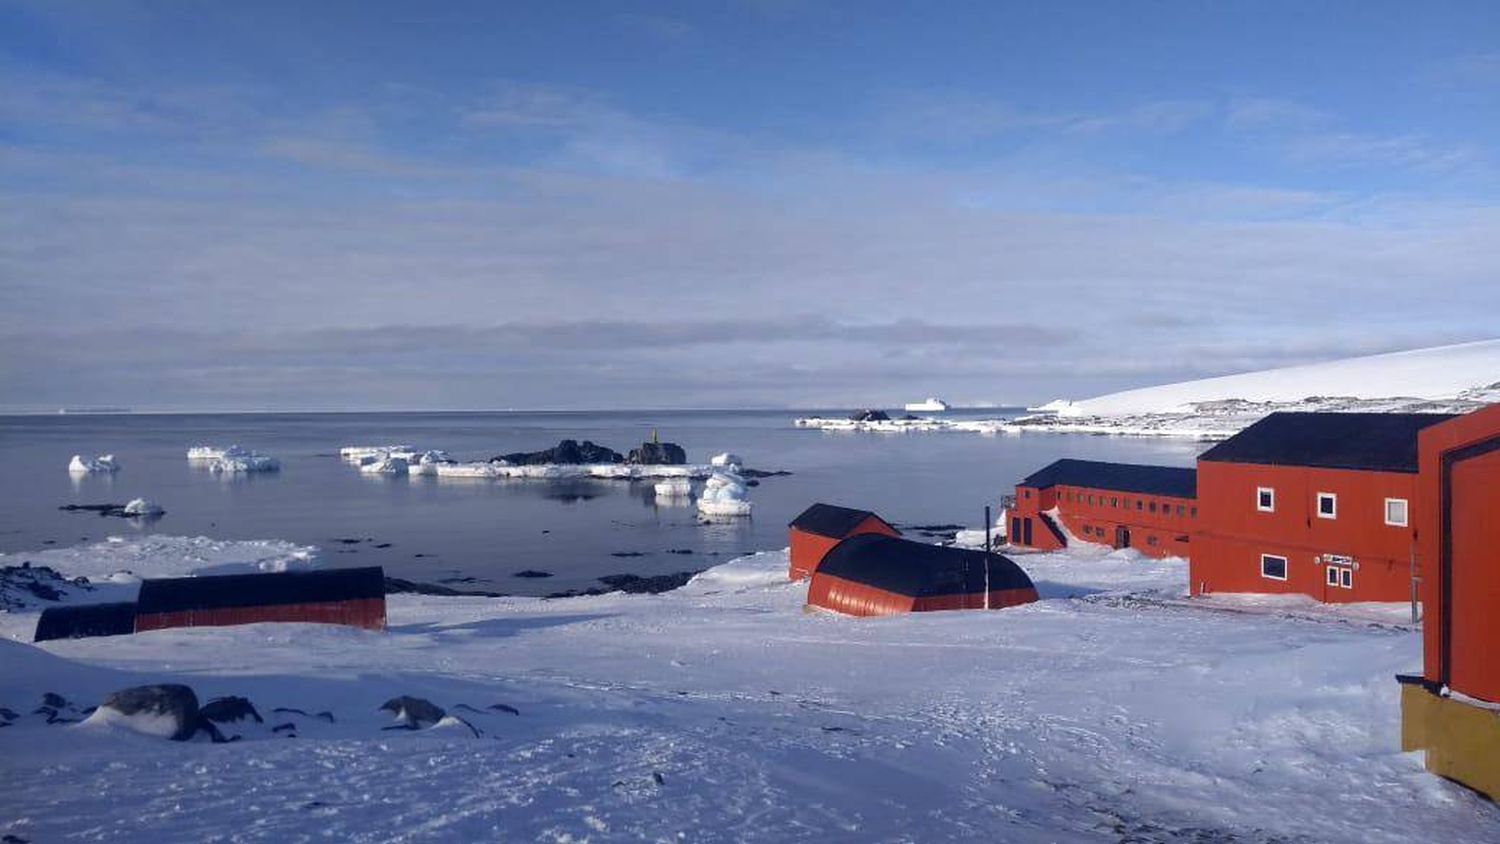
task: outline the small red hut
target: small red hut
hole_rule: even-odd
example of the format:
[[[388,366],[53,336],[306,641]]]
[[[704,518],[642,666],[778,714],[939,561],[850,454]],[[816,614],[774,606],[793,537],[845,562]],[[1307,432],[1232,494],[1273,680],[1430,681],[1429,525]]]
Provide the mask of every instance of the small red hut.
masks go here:
[[[873,616],[912,612],[966,609],[998,609],[1036,601],[1039,595],[1028,575],[1010,559],[994,553],[927,544],[878,534],[865,534],[845,539],[828,552],[812,575],[807,605],[856,616]]]
[[[806,509],[789,524],[790,557],[789,576],[792,581],[804,579],[812,575],[828,551],[843,540],[856,535],[873,534],[896,537],[901,532],[872,512],[816,502]]]

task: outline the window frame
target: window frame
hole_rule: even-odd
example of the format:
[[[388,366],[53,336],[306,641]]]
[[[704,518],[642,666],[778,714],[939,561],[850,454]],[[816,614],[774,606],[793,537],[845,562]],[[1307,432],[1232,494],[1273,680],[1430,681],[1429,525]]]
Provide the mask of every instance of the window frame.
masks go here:
[[[1289,581],[1289,560],[1286,556],[1262,553],[1260,556],[1260,573],[1262,578],[1284,582]],[[1280,560],[1283,574],[1279,577],[1266,573],[1266,560]]]
[[[1402,498],[1388,498],[1384,498],[1384,510],[1383,515],[1384,523],[1388,526],[1405,527],[1409,527],[1409,503],[1408,499]],[[1391,503],[1400,502],[1402,510],[1402,520],[1399,522],[1395,522],[1390,519],[1390,509]]]
[[[1337,493],[1318,491],[1315,496],[1315,513],[1318,518],[1328,520],[1337,520],[1338,498]],[[1326,500],[1332,503],[1332,508],[1331,512],[1325,513],[1323,510],[1323,502]]]
[[[1353,590],[1352,581],[1353,567],[1339,567],[1340,571],[1340,588]]]
[[[1276,513],[1276,492],[1274,487],[1269,487],[1257,486],[1256,491],[1255,503],[1257,512]],[[1262,500],[1264,495],[1269,495],[1269,505],[1263,505]]]
[[[1325,583],[1328,586],[1339,587],[1339,581],[1338,567],[1330,565],[1326,566]]]

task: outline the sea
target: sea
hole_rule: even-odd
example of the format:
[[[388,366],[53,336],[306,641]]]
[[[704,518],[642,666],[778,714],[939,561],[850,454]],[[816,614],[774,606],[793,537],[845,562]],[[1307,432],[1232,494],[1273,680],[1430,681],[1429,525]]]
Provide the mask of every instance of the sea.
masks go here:
[[[819,431],[794,426],[796,416],[847,414],[847,410],[800,410],[199,414],[72,414],[0,416],[0,549],[9,565],[38,550],[151,533],[234,539],[278,539],[317,546],[329,566],[382,565],[390,576],[460,588],[524,595],[541,595],[599,587],[599,577],[617,574],[657,575],[704,569],[743,554],[786,547],[788,522],[810,504],[820,501],[875,511],[892,523],[926,529],[936,542],[945,524],[982,528],[984,511],[1029,473],[1061,457],[1190,466],[1203,445],[1179,440],[1061,434],[986,435],[953,431],[888,434]],[[654,436],[683,446],[691,463],[704,463],[721,451],[738,453],[749,468],[791,473],[763,479],[750,492],[753,516],[704,521],[689,502],[656,499],[651,481],[579,480],[485,480],[363,475],[337,455],[342,446],[405,443],[471,460],[555,446],[562,439],[590,440],[624,453]],[[199,444],[246,447],[281,459],[280,472],[221,476],[186,460],[187,448]],[[161,519],[142,521],[60,509],[68,504],[122,504],[138,496],[153,499],[167,510]],[[113,454],[120,468],[115,474],[75,477],[66,470],[71,455]],[[1022,409],[951,411],[954,418],[1008,418]],[[524,571],[548,573],[548,577],[518,577]]]

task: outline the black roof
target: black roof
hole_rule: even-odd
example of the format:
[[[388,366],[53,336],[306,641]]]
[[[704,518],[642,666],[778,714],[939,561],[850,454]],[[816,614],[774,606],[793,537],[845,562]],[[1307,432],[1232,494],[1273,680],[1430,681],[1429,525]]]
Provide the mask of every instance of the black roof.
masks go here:
[[[38,620],[34,638],[37,642],[58,639],[131,634],[134,630],[136,607],[135,602],[120,602],[52,607],[45,609]]]
[[[1201,461],[1302,466],[1415,473],[1418,469],[1418,431],[1453,418],[1455,414],[1389,413],[1321,413],[1277,412],[1269,415],[1199,456]]]
[[[1183,498],[1196,498],[1196,469],[1190,468],[1118,463],[1072,459],[1060,459],[1023,479],[1019,485],[1041,489],[1058,485],[1063,485]]]
[[[873,517],[888,525],[883,519],[871,512],[822,503],[815,503],[806,509],[791,522],[788,526],[805,532],[832,538],[843,538],[867,518]]]
[[[321,603],[384,597],[384,574],[380,566],[312,571],[154,579],[143,580],[138,599],[138,613],[143,615],[163,612],[292,604]]]
[[[1032,582],[1025,572],[1011,560],[1001,555],[974,550],[935,545],[876,534],[861,534],[842,541],[826,554],[813,576],[830,575],[905,596],[918,597],[981,593],[985,592],[985,573],[988,566],[990,591],[1033,587]]]

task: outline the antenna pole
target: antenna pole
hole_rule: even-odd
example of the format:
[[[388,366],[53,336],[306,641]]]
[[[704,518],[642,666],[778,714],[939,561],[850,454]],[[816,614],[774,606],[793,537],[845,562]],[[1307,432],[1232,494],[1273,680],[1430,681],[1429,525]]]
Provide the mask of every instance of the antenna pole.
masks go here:
[[[989,555],[991,551],[991,508],[987,503],[984,509],[985,539],[984,559],[984,609],[990,609],[990,581],[989,577],[990,567]]]

